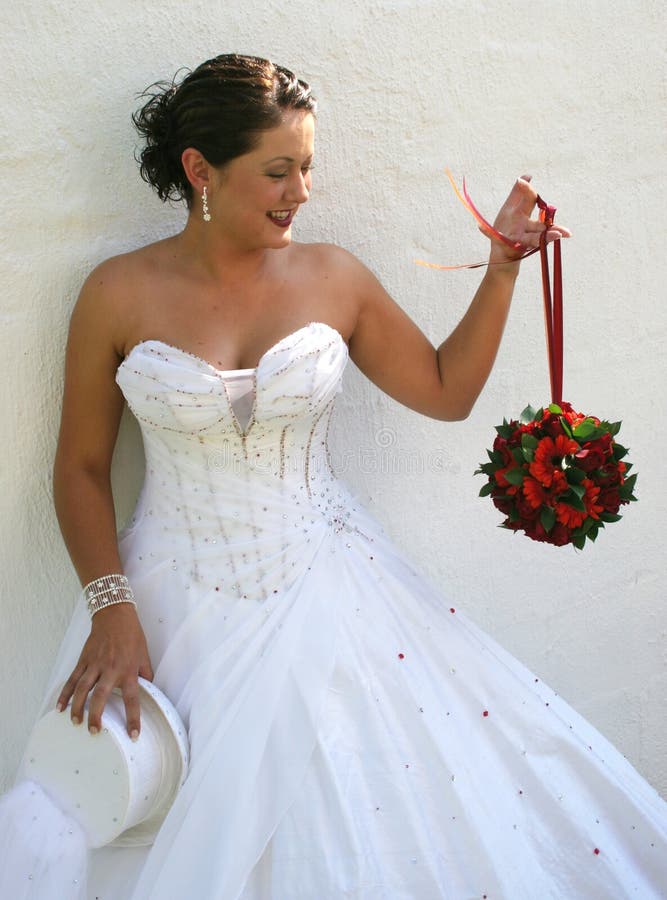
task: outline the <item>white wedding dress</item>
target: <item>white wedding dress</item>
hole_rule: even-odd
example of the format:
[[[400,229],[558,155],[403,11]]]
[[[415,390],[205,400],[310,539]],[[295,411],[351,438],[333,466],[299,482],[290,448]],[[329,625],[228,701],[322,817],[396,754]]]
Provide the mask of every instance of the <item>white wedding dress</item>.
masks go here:
[[[310,322],[266,351],[256,370],[223,371],[180,349],[152,339],[136,345],[118,369],[117,381],[141,427],[146,455],[146,478],[133,518],[120,537],[121,558],[136,597],[158,684],[177,707],[189,730],[192,763],[189,775],[152,848],[110,847],[90,853],[89,900],[441,900],[613,900],[667,897],[667,806],[608,741],[422,578],[329,468],[326,433],[348,355],[342,335],[324,323]],[[54,686],[69,674],[89,627],[82,608],[75,615],[54,674]]]

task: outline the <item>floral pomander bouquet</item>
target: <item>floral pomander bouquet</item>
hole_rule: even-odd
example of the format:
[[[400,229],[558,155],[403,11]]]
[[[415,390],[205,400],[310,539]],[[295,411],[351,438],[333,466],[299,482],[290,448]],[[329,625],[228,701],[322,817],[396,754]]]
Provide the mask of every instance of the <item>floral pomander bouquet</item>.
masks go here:
[[[488,450],[489,462],[480,465],[475,474],[485,474],[489,479],[480,492],[480,496],[490,496],[494,504],[506,517],[501,527],[523,532],[534,540],[560,546],[570,543],[582,550],[587,539],[593,541],[604,524],[618,521],[620,506],[636,499],[633,494],[636,475],[627,476],[632,464],[622,462],[628,451],[613,439],[620,429],[620,422],[611,423],[575,412],[569,403],[562,402],[537,411],[528,406],[522,413],[519,421],[513,420],[496,427],[497,434],[492,450]]]
[[[497,428],[493,448],[487,451],[489,462],[481,463],[475,474],[487,475],[487,481],[480,491],[480,496],[489,496],[505,517],[501,527],[514,531],[522,531],[531,539],[559,546],[570,544],[582,550],[587,540],[594,541],[605,524],[620,521],[619,507],[637,499],[633,492],[637,476],[628,474],[632,464],[623,461],[628,451],[614,440],[621,425],[576,412],[570,404],[562,401],[563,341],[562,270],[560,240],[553,244],[554,262],[553,293],[550,279],[545,228],[537,248],[528,248],[503,234],[487,221],[475,207],[466,189],[465,180],[460,192],[449,171],[446,172],[459,199],[474,216],[487,236],[511,246],[519,259],[540,252],[552,404],[537,410],[527,406],[518,420],[504,420]],[[538,196],[536,201],[547,229],[552,226],[556,210]],[[440,269],[476,268],[486,263],[445,266],[417,260],[419,264]]]

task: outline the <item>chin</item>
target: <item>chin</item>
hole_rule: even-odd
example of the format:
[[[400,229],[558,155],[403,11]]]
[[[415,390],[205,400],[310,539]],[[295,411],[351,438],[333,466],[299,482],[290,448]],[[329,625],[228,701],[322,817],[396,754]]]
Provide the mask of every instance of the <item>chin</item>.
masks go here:
[[[269,248],[274,249],[282,249],[288,247],[292,241],[292,237],[291,228],[280,234],[272,236],[272,239],[269,244]]]

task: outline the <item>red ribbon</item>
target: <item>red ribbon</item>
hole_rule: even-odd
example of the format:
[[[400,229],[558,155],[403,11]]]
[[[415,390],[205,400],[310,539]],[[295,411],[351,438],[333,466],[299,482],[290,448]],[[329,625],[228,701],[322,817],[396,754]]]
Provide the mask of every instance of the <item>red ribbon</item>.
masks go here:
[[[540,219],[546,226],[540,237],[539,247],[526,249],[522,242],[514,241],[503,234],[484,218],[475,206],[468,192],[463,178],[462,191],[459,190],[449,169],[445,169],[446,173],[458,198],[492,238],[505,244],[516,250],[526,251],[515,259],[520,260],[540,251],[541,263],[546,335],[552,402],[560,405],[562,401],[563,357],[563,314],[561,249],[559,240],[553,241],[554,263],[553,292],[551,286],[547,248],[546,233],[553,223],[557,208],[547,204],[538,194],[536,203],[540,211]],[[483,262],[446,266],[416,259],[417,264],[432,268],[448,270],[483,267],[495,263]]]
[[[546,226],[545,231],[541,234],[539,247],[541,263],[546,335],[548,354],[552,402],[560,405],[562,401],[563,359],[563,312],[561,248],[559,239],[553,242],[553,252],[554,256],[553,293],[551,288],[546,236],[546,232],[553,224],[556,208],[546,203],[538,196],[536,201],[540,212],[540,219]]]

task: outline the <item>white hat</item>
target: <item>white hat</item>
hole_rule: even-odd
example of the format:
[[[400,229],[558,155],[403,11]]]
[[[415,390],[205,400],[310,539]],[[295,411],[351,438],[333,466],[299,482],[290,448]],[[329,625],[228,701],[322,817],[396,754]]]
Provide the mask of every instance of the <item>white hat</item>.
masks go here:
[[[86,727],[73,725],[67,712],[49,711],[34,727],[23,762],[23,777],[39,784],[61,810],[79,823],[85,833],[88,846],[98,847],[111,843],[118,845],[144,845],[152,843],[157,832],[187,774],[188,762],[188,744],[186,730],[177,711],[165,695],[152,683],[140,677],[141,733],[136,743],[131,740],[126,729],[124,704],[119,690],[115,689],[108,699],[102,718],[102,730],[93,736]]]

